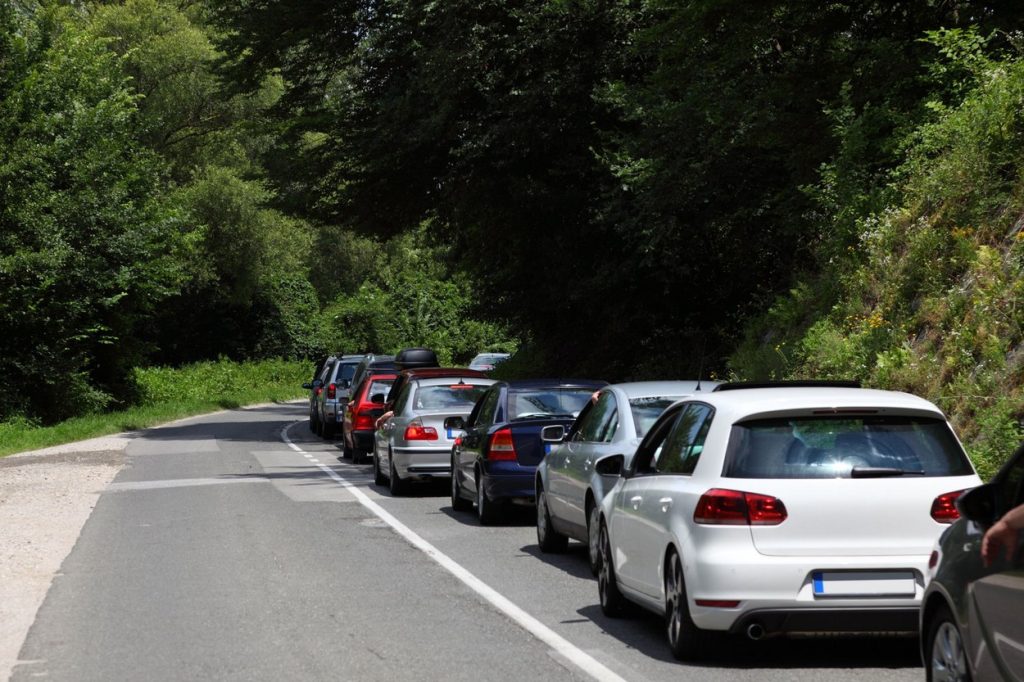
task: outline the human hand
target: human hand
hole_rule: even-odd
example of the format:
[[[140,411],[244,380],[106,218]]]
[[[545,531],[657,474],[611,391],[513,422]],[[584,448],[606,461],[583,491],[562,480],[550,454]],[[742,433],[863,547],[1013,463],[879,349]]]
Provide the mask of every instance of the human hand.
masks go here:
[[[984,535],[981,545],[981,557],[984,566],[988,567],[998,558],[998,554],[1003,550],[1007,561],[1011,560],[1018,541],[1019,531],[1011,526],[1005,519],[1000,519]]]

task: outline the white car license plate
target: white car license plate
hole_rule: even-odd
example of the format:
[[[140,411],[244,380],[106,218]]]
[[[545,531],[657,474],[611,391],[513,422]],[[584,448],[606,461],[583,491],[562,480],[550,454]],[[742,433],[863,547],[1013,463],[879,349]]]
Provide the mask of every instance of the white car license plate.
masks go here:
[[[913,571],[816,571],[812,574],[814,586],[814,596],[819,597],[910,597],[915,595],[916,583]]]

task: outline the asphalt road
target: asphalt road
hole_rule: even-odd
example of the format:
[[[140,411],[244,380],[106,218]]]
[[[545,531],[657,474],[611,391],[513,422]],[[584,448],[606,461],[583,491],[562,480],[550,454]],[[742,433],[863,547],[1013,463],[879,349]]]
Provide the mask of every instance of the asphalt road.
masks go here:
[[[472,514],[452,512],[445,485],[423,487],[408,498],[394,498],[372,484],[371,466],[341,462],[338,442],[324,442],[309,433],[304,404],[235,410],[152,431],[128,445],[126,466],[102,496],[52,586],[23,647],[12,680],[167,680],[190,679],[288,680],[295,679],[410,680],[614,679],[641,680],[922,680],[923,674],[912,639],[732,640],[702,666],[680,665],[668,652],[660,620],[647,614],[614,621],[602,616],[582,545],[572,544],[566,555],[539,555],[531,510],[524,509],[503,526],[480,528]]]

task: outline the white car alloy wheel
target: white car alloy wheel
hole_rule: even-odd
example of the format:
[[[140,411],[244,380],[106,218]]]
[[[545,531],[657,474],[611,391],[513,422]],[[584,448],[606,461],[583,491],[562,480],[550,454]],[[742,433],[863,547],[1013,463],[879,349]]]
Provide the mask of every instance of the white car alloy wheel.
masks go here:
[[[676,552],[672,551],[668,560],[665,573],[666,629],[669,644],[674,656],[680,660],[690,660],[706,652],[706,634],[696,627],[690,615],[681,560]]]

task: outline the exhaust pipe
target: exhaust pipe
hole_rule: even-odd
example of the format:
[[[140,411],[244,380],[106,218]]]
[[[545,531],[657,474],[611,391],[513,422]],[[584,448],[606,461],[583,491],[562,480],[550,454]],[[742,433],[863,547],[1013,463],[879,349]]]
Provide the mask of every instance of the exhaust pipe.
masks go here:
[[[746,634],[749,639],[753,641],[757,641],[763,638],[766,633],[764,627],[759,623],[754,622],[749,625],[746,630]]]

